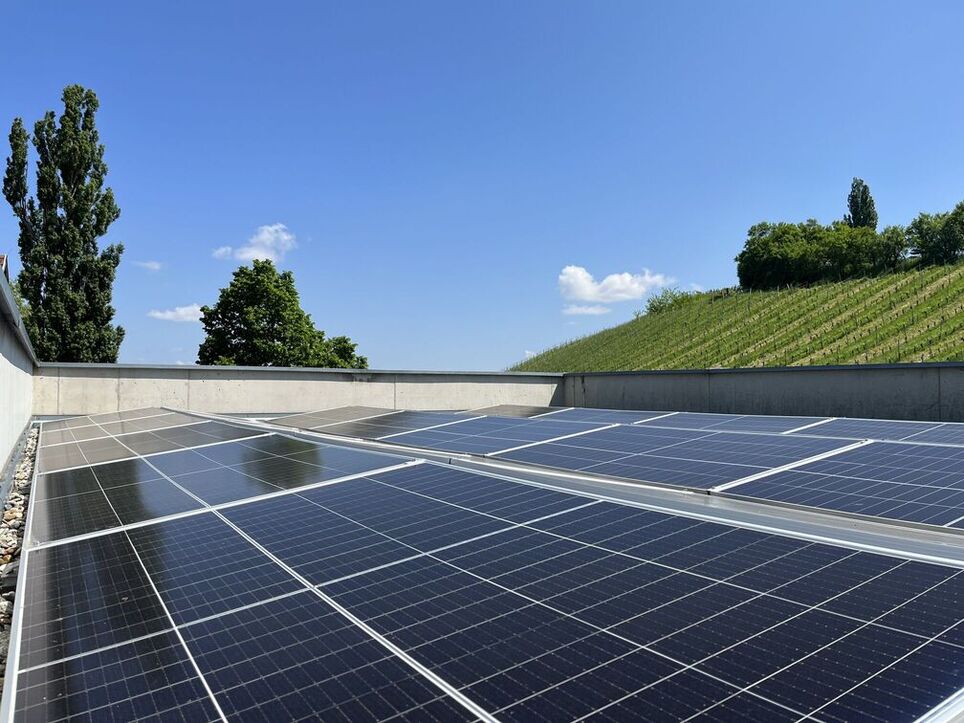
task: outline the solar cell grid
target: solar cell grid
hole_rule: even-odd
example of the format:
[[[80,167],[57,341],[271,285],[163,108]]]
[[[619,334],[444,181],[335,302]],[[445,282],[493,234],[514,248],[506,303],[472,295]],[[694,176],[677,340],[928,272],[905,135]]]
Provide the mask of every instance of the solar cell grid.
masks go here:
[[[242,720],[384,720],[411,715],[423,720],[472,720],[468,712],[393,654],[314,595],[304,592],[186,627],[183,631],[188,644],[228,718]]]
[[[425,464],[375,475],[371,478],[383,484],[432,497],[436,499],[515,522],[522,522],[588,504],[590,500],[569,494],[492,478],[481,478],[473,473],[432,465]]]
[[[89,467],[72,470],[39,475],[32,491],[34,502],[59,497],[88,492],[94,492],[99,490],[98,481]]]
[[[38,544],[60,539],[82,535],[119,526],[120,522],[102,490],[43,500],[35,500],[32,504],[32,520],[29,533],[31,542]]]
[[[765,415],[740,415],[688,412],[678,412],[670,415],[639,423],[645,426],[656,426],[672,428],[702,429],[716,431],[736,431],[781,433],[822,421],[822,417],[789,417]]]
[[[913,720],[964,686],[964,574],[959,570],[611,503],[428,463],[226,508],[222,514],[276,557],[488,711],[505,719],[633,716],[722,718],[739,713],[766,719],[850,719],[867,711],[885,720]],[[465,716],[465,709],[320,598],[304,591],[303,584],[213,513],[200,513],[129,530],[134,548],[118,546],[119,533],[27,552],[37,556],[35,641],[28,654],[51,665],[20,672],[16,708],[37,716],[65,714],[42,697],[49,693],[71,701],[70,712],[102,711],[102,702],[128,687],[140,713],[205,715],[211,699],[196,698],[194,668],[180,669],[187,655],[159,617],[163,600],[225,710],[246,718],[333,716],[364,718]],[[272,435],[151,457],[201,499],[236,501],[235,493],[324,480],[326,474],[397,463],[398,458],[299,442]],[[765,466],[845,445],[838,440],[636,427],[643,433],[616,430],[601,447],[581,446],[598,431],[572,438],[563,453],[573,459],[590,454],[593,467],[647,456],[644,465],[684,462],[690,475],[702,465]],[[36,495],[33,528],[70,524],[49,511],[61,499],[115,501],[122,522],[166,513],[184,499],[202,506],[139,459],[91,467],[108,482],[89,492],[90,477],[69,472],[47,475],[37,488],[66,491],[60,497]],[[884,459],[877,453],[811,463],[827,477],[861,465],[947,484],[951,491],[960,449]],[[515,419],[493,435],[533,436],[536,420]],[[149,594],[132,560],[137,549],[161,597]],[[648,440],[657,454],[625,454],[631,439]],[[90,675],[117,689],[84,697]],[[94,501],[76,523],[99,530]],[[87,612],[90,581],[106,594]],[[78,559],[77,570],[54,583],[54,572]],[[250,432],[218,423],[216,436]],[[51,624],[53,610],[79,611]],[[65,630],[66,642],[51,640],[49,630]],[[142,602],[132,613],[125,592]],[[169,442],[189,439],[173,429]],[[157,663],[159,649],[174,662]]]
[[[113,534],[30,552],[30,573],[22,592],[25,596],[20,655],[20,668],[30,668],[165,630],[170,626],[160,602],[149,583],[130,543],[123,534]]]
[[[430,412],[399,411],[393,413],[355,421],[331,424],[319,427],[318,431],[328,434],[369,439],[377,439],[418,429],[469,419],[473,415],[462,413]]]
[[[773,676],[814,675],[807,671],[807,658],[833,646],[827,664],[846,671],[854,634],[876,625],[880,610],[847,610],[847,614],[819,609],[869,584],[868,595],[881,585],[892,591],[887,610],[914,603],[924,589],[936,590],[959,577],[959,571],[944,567],[920,577],[918,569],[897,559],[811,544],[785,550],[778,556],[762,554],[742,575],[804,551],[829,551],[808,568],[768,577],[767,591],[680,570],[659,562],[660,554],[674,554],[651,544],[665,538],[664,534],[629,548],[641,564],[615,564],[597,554],[528,539],[523,531],[516,529],[477,541],[325,586],[326,590],[350,608],[415,650],[431,642],[413,620],[421,609],[432,610],[435,619],[448,598],[454,598],[451,615],[464,619],[467,605],[494,605],[483,617],[504,620],[508,614],[491,601],[500,595],[465,579],[437,594],[431,587],[454,577],[438,567],[422,573],[433,557],[447,560],[460,572],[466,562],[475,581],[504,569],[491,579],[500,586],[554,609],[683,664],[690,664],[730,687],[716,704],[750,686],[773,693],[773,699],[801,715],[851,694],[852,673],[840,676],[815,694],[793,698],[766,682]],[[859,642],[860,660],[870,677],[887,670],[893,659],[887,655],[892,639],[898,637],[909,651],[939,644],[939,654],[955,663],[964,660],[964,649],[894,629],[875,637],[872,630]],[[943,698],[912,679],[901,682],[913,689],[914,702],[905,707],[922,712]],[[707,540],[739,530],[702,522],[698,540]],[[726,675],[732,650],[742,646],[741,671],[732,676]],[[729,547],[743,552],[767,536],[751,533]],[[738,624],[708,628],[709,619],[727,613]],[[944,678],[942,690],[961,679],[961,671],[936,673]],[[777,651],[761,665],[754,663],[754,649]],[[670,547],[677,553],[697,543],[679,538]],[[468,617],[463,625],[485,638]],[[427,656],[427,664],[443,665],[445,654],[438,660]],[[393,616],[405,623],[393,634]],[[498,641],[510,633],[503,631],[491,637]],[[563,513],[549,523],[555,525],[567,516]],[[651,535],[660,522],[647,525]],[[382,577],[393,581],[380,589]],[[683,645],[679,658],[673,646]],[[700,560],[711,554],[708,546]]]
[[[17,683],[16,716],[17,721],[112,720],[122,721],[147,720],[216,721],[221,719],[176,636],[170,632],[20,673]]]
[[[392,437],[389,442],[423,448],[465,453],[489,454],[523,445],[602,428],[602,424],[556,421],[550,417],[531,419],[486,417],[462,422],[435,429],[416,431]]]
[[[150,481],[116,487],[105,490],[106,497],[123,525],[125,525],[202,508],[202,504],[165,479],[156,479]]]
[[[471,410],[472,414],[481,415],[503,417],[516,417],[527,418],[547,414],[551,412],[555,413],[564,409],[564,407],[541,406],[533,405],[501,404]]]
[[[364,406],[345,406],[324,410],[320,410],[273,418],[269,420],[272,424],[308,429],[343,422],[347,422],[394,413],[394,409]]]
[[[176,624],[182,624],[297,590],[303,586],[213,514],[206,513],[129,530],[129,535]]]
[[[667,412],[652,411],[618,410],[587,408],[571,408],[554,412],[550,417],[557,421],[569,421],[594,422],[608,424],[614,423],[629,424],[665,416]]]
[[[837,511],[933,525],[950,525],[964,516],[964,448],[900,443],[875,442],[856,449],[730,488],[727,493],[749,498],[764,499]]]
[[[303,497],[356,522],[420,550],[434,549],[473,537],[507,527],[510,523],[411,494],[365,479],[356,479],[300,493]]]
[[[620,426],[498,454],[499,458],[551,467],[621,477],[646,482],[707,489],[847,446],[842,440],[782,435],[658,429],[635,425]]]
[[[281,499],[257,502],[228,509],[222,514],[294,570],[314,584],[319,584],[418,554],[410,548],[325,509],[295,494]]]
[[[802,432],[802,434],[818,434],[823,436],[859,439],[898,440],[930,430],[935,430],[942,426],[941,423],[885,420],[838,418]]]

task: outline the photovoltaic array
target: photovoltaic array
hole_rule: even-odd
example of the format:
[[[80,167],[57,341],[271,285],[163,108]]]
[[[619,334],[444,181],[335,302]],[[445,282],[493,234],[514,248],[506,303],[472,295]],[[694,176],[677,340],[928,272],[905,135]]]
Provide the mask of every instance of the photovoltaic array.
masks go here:
[[[659,426],[661,412],[644,413],[631,425],[617,415],[553,413],[505,418],[482,414],[406,413],[385,425],[378,410],[355,408],[303,415],[301,421],[384,440],[378,452],[324,438],[292,438],[261,428],[154,410],[57,422],[49,434],[96,427],[42,446],[27,529],[4,709],[10,720],[640,720],[895,721],[955,715],[964,687],[964,564],[911,559],[896,546],[885,553],[781,530],[777,510],[772,531],[613,501],[558,485],[528,483],[502,468],[499,475],[419,459],[417,448],[472,453],[499,463],[634,479],[821,508],[820,490],[848,494],[873,487],[877,499],[899,500],[941,489],[949,509],[964,447],[884,442],[855,446],[850,439],[793,432],[818,420],[691,420],[692,426]],[[58,445],[114,439],[130,456],[66,465]],[[952,526],[950,517],[915,518],[895,507],[851,510],[842,496],[829,509]],[[174,429],[162,451],[123,438]],[[810,498],[785,500],[759,489],[809,490]]]

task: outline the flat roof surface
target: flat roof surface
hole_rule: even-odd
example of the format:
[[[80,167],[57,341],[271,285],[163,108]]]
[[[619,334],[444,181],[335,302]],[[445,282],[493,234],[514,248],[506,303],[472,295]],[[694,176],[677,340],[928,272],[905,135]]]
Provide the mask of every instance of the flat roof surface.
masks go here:
[[[342,408],[251,423],[161,408],[44,422],[26,528],[2,716],[6,720],[118,717],[199,720],[330,718],[448,720],[548,719],[789,720],[951,720],[964,710],[964,424],[908,428],[908,423],[643,411],[554,409],[532,416]]]

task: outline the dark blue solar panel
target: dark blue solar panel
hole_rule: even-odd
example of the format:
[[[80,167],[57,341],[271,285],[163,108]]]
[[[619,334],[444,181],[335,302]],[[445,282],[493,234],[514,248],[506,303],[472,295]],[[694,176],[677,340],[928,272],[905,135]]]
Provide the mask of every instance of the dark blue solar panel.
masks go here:
[[[110,504],[123,524],[129,524],[166,516],[201,508],[203,504],[178,488],[168,480],[156,479],[144,482],[105,489],[105,493]]]
[[[945,423],[931,429],[905,437],[905,441],[928,443],[958,445],[964,445],[964,424],[958,423]]]
[[[586,408],[571,408],[552,413],[549,417],[557,421],[574,421],[610,424],[614,423],[625,424],[630,424],[666,414],[665,412],[651,411],[618,410]]]
[[[32,505],[32,522],[30,528],[31,542],[42,543],[82,535],[119,526],[120,522],[103,492],[99,490],[44,500],[37,500]]]
[[[512,418],[486,417],[467,421],[435,429],[419,431],[392,437],[389,441],[410,446],[447,451],[487,454],[529,443],[542,441],[599,428],[604,425],[589,423],[556,421],[550,416],[543,418]]]
[[[645,426],[697,429],[703,430],[781,433],[820,421],[825,418],[817,417],[775,416],[769,415],[739,415],[689,412],[680,412],[668,416],[641,422]]]
[[[356,479],[300,493],[307,499],[363,525],[422,551],[433,549],[505,528],[509,523],[406,492],[366,479]]]
[[[20,664],[22,668],[31,667],[158,632],[170,627],[162,606],[126,536],[120,533],[29,552],[29,574],[20,593],[25,595]]]
[[[500,454],[502,458],[533,464],[621,477],[642,481],[706,489],[846,446],[844,441],[812,437],[797,437],[786,435],[663,430],[636,425],[619,427],[592,432],[571,439],[550,442]]]
[[[375,439],[433,426],[471,418],[473,415],[465,413],[441,412],[402,411],[371,418],[312,427],[321,433],[370,439]]]
[[[316,596],[308,591],[185,627],[183,633],[188,646],[229,720],[385,720],[399,716],[428,721],[471,720],[472,716],[436,686]]]
[[[225,509],[223,514],[285,563],[314,584],[325,582],[418,554],[413,549],[327,510],[296,495]]]
[[[922,422],[839,418],[802,431],[798,434],[857,439],[900,440],[941,427],[940,423],[934,422]]]
[[[877,442],[826,459],[731,488],[728,493],[746,497],[766,499],[851,513],[937,525],[948,525],[964,517],[964,448]]]
[[[155,720],[186,721],[215,721],[222,720],[188,658],[185,650],[173,633],[162,634],[20,673],[17,683],[16,721],[59,721],[63,720],[116,721]]]
[[[624,698],[638,687],[655,682],[679,670],[678,666],[638,647],[539,605],[527,604],[524,599],[437,562],[421,558],[324,587],[326,592],[411,653],[414,657],[495,714],[514,719],[540,709],[551,718],[564,715],[573,719]]]
[[[180,624],[223,612],[302,588],[301,584],[212,513],[205,513],[130,530],[129,534],[175,622]]]
[[[432,464],[423,464],[376,475],[372,478],[387,484],[473,510],[516,522],[523,522],[589,504],[594,500],[573,495]]]

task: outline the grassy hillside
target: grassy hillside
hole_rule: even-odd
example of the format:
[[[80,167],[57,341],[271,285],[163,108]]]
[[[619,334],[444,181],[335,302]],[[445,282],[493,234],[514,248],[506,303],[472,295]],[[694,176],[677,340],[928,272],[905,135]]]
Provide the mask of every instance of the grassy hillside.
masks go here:
[[[964,262],[953,266],[932,267],[885,276],[796,289],[762,292],[717,291],[697,294],[657,314],[648,314],[627,323],[554,347],[513,367],[517,371],[592,371],[905,362],[964,359]]]

